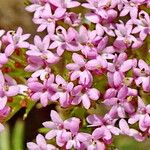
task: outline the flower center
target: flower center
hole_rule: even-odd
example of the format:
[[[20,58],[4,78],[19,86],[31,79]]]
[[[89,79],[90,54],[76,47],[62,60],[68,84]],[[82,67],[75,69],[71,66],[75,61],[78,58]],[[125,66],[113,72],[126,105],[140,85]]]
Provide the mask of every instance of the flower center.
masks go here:
[[[93,46],[95,45],[89,42],[87,42],[86,45],[87,46],[91,48],[95,47]]]
[[[52,22],[52,21],[49,17],[47,20],[48,22]]]

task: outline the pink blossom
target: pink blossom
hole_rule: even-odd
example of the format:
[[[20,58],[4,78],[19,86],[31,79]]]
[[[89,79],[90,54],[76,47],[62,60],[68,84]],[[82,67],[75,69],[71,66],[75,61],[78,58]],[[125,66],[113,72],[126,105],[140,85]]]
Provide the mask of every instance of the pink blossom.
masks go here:
[[[34,62],[34,58],[36,60],[38,60],[39,64],[41,62],[42,67],[45,64],[54,64],[58,62],[59,60],[59,56],[57,54],[53,53],[49,50],[50,39],[49,36],[45,36],[43,39],[43,41],[39,36],[35,36],[34,39],[34,45],[32,44],[30,44],[29,50],[25,53],[29,56],[29,60],[32,61],[32,58]],[[37,61],[35,61],[36,64]],[[38,63],[37,64],[38,66]]]
[[[139,19],[133,20],[133,22],[136,26],[137,25],[133,30],[133,31],[131,32],[135,34],[140,32],[139,36],[142,41],[146,39],[145,38],[150,34],[150,16],[144,11],[140,11],[139,14]]]
[[[119,122],[119,126],[122,132],[122,134],[123,134],[133,137],[138,141],[143,141],[144,139],[144,138],[140,132],[132,128],[129,128],[129,126],[125,119],[121,119]]]
[[[86,86],[90,86],[92,84],[93,78],[91,73],[87,70],[86,65],[86,60],[83,56],[76,53],[73,53],[72,57],[72,61],[73,59],[74,63],[67,64],[66,67],[66,68],[71,71],[70,74],[70,79],[73,81],[77,79],[80,80],[77,82],[80,82],[78,83]]]
[[[54,34],[50,35],[51,40],[53,41],[50,46],[50,49],[56,49],[58,55],[61,56],[64,52],[65,50],[72,51],[79,51],[78,44],[76,42],[77,31],[73,28],[71,27],[66,31],[63,27],[59,26],[56,29],[56,35]]]
[[[28,79],[28,81],[27,85],[29,89],[29,95],[32,99],[36,101],[40,100],[41,103],[44,107],[48,105],[48,101],[51,100],[51,96],[56,92],[57,86],[54,82],[54,75],[49,72],[49,70],[40,70],[36,71],[36,72],[32,74],[32,77]],[[41,77],[40,78],[40,79],[37,78]]]
[[[70,8],[78,7],[80,4],[79,2],[71,0],[63,0],[65,1],[59,0],[49,0],[50,3],[59,8],[65,8],[63,9]]]
[[[86,8],[90,9],[94,12],[88,13],[86,14],[85,18],[94,23],[99,23],[103,19],[107,20],[112,19],[112,20],[116,18],[117,16],[117,12],[112,8],[116,8],[115,7],[117,4],[118,3],[114,1],[114,0],[110,2],[109,0],[100,1],[96,0],[87,0],[88,3],[83,3],[82,6]],[[108,9],[105,9],[106,8]]]
[[[7,45],[6,46],[5,52],[6,56],[10,56],[15,50],[15,49],[20,48],[27,48],[29,47],[29,43],[25,41],[30,37],[30,34],[26,34],[22,35],[23,31],[21,27],[19,27],[15,33],[15,31],[11,31],[7,32],[7,33],[4,37],[3,35],[2,42]]]
[[[139,60],[138,64],[138,68],[133,68],[133,70],[135,77],[135,82],[137,86],[143,85],[142,86],[142,87],[145,92],[149,92],[150,90],[150,68],[147,63],[142,60]]]
[[[73,12],[68,12],[70,13],[66,13],[64,18],[64,22],[69,25],[73,27],[79,26],[81,23],[81,14],[77,14]]]
[[[119,49],[122,50],[124,50],[129,47],[132,46],[132,48],[137,48],[141,46],[143,44],[141,40],[134,37],[132,34],[133,27],[132,24],[128,23],[124,24],[122,21],[120,24],[116,24],[116,28],[117,27],[115,31],[115,33],[117,37],[114,43],[114,46]]]
[[[85,149],[90,150],[105,150],[105,144],[101,141],[95,138],[95,136],[91,135],[90,134],[81,132],[81,133],[78,134],[77,137],[78,140],[83,143],[83,147],[85,147]]]
[[[89,70],[91,70],[97,73],[97,74],[101,74],[107,69],[108,63],[107,65],[107,60],[103,58],[103,57],[99,55],[100,56],[98,56],[94,59],[88,61],[86,65],[86,68]]]
[[[47,144],[45,139],[43,135],[39,134],[36,136],[36,143],[32,142],[28,142],[27,144],[28,150],[57,150],[59,149],[54,146],[55,145]]]
[[[35,24],[39,24],[40,25],[37,30],[39,32],[41,32],[47,28],[48,33],[54,33],[55,29],[55,22],[63,18],[63,17],[65,13],[65,9],[61,8],[57,8],[53,14],[51,8],[50,4],[46,3],[44,7],[43,6],[42,10],[40,10],[38,18],[36,15],[33,19],[33,20]]]
[[[105,119],[105,117],[103,118],[97,115],[91,115],[87,117],[87,120],[90,125],[88,126],[93,127],[98,127],[93,131],[92,135],[94,138],[98,140],[101,139],[106,143],[109,144],[111,142],[112,138],[112,134],[115,135],[119,135],[121,132],[118,128],[114,126],[115,122],[111,122],[107,120],[107,116]]]
[[[12,97],[17,95],[19,92],[19,88],[15,80],[9,76],[7,75],[3,75],[3,74],[0,70],[0,110],[4,109],[4,108],[6,105],[8,97]]]
[[[98,100],[100,96],[100,92],[95,88],[85,88],[79,85],[75,87],[74,88],[72,92],[72,94],[74,97],[72,101],[72,105],[77,105],[81,103],[82,101],[83,106],[87,109],[89,109],[91,105],[91,100],[96,101]]]
[[[94,58],[99,55],[98,54],[98,53],[105,48],[108,41],[108,40],[107,36],[103,37],[104,32],[103,29],[98,28],[98,24],[96,27],[96,30],[91,31],[86,29],[84,26],[81,26],[79,30],[79,33],[77,37],[77,41],[79,44],[79,48],[80,46],[81,51],[85,56],[86,57],[92,59],[90,58]]]
[[[69,82],[69,83],[64,80],[60,75],[57,75],[55,80],[58,87],[57,86],[57,90],[55,94],[52,94],[54,95],[50,98],[54,101],[57,101],[55,100],[59,99],[60,105],[63,107],[67,107],[71,105],[71,96],[70,92],[73,90],[74,84],[71,82]]]
[[[150,105],[145,105],[143,101],[139,96],[138,98],[138,108],[136,113],[132,115],[128,122],[131,124],[136,124],[134,123],[138,122],[140,130],[144,132],[148,132],[149,135],[150,131],[149,129],[150,125]]]
[[[77,134],[77,133],[79,129],[80,120],[77,118],[73,117],[68,119],[64,121],[61,119],[59,115],[56,111],[52,110],[50,116],[52,121],[48,121],[43,123],[44,127],[52,129],[45,135],[46,139],[51,139],[55,137],[56,137],[56,141],[57,143],[60,147],[64,145],[70,138],[71,134],[73,134],[73,135]],[[68,132],[69,131],[71,132]]]
[[[138,3],[138,0],[129,0],[131,1],[126,0],[122,0],[123,4],[122,2],[122,9],[120,13],[120,16],[125,16],[129,13],[131,18],[137,18],[138,12],[138,6],[142,4],[140,0]]]
[[[109,89],[109,92],[107,89],[107,92],[105,94],[105,99],[103,103],[108,106],[112,106],[112,108],[111,109],[115,111],[116,111],[116,112],[120,118],[125,118],[126,114],[126,111],[129,115],[130,114],[134,113],[135,110],[133,106],[130,102],[127,101],[127,97],[134,96],[138,95],[137,94],[137,91],[126,87],[127,86],[125,86],[121,87],[118,91],[117,96],[115,96],[117,91],[114,90],[116,89]],[[114,93],[109,93],[112,91]]]

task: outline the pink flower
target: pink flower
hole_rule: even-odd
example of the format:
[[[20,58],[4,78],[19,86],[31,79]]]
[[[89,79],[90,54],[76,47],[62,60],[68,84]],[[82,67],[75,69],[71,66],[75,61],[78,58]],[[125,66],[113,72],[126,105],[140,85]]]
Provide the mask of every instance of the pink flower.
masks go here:
[[[80,4],[79,2],[71,0],[63,0],[65,1],[59,0],[49,0],[50,3],[59,8],[65,8],[63,9],[70,8],[78,7]]]
[[[129,47],[132,46],[132,48],[137,48],[141,46],[143,44],[141,40],[136,38],[132,35],[133,25],[128,22],[125,25],[121,20],[121,23],[120,24],[116,24],[116,28],[115,33],[117,37],[114,43],[114,46],[119,49],[122,50],[124,50]]]
[[[99,32],[104,32],[110,36],[113,37],[115,37],[114,28],[115,30],[115,24],[111,23],[108,23],[103,25],[99,23],[97,23],[96,26],[96,31]]]
[[[87,109],[89,109],[91,105],[91,100],[96,101],[98,100],[100,96],[100,92],[95,88],[87,88],[80,85],[77,86],[73,88],[75,89],[73,89],[72,94],[74,97],[72,101],[72,105],[77,105],[81,103],[82,101],[83,106]]]
[[[98,74],[103,74],[103,71],[104,73],[107,68],[108,64],[107,65],[107,60],[103,58],[103,57],[99,55],[100,56],[98,56],[94,59],[90,60],[86,63],[86,67],[87,69],[92,71]]]
[[[50,37],[53,42],[51,43],[50,48],[51,49],[56,49],[58,55],[61,56],[64,52],[65,50],[72,51],[79,51],[78,45],[76,41],[77,31],[73,28],[70,27],[67,31],[62,27],[60,26],[59,25],[56,29],[56,36],[55,34],[51,34]]]
[[[142,86],[142,87],[145,92],[149,92],[150,90],[150,66],[148,66],[148,64],[142,60],[140,59],[138,63],[138,68],[133,68],[133,70],[135,77],[135,82],[137,86],[143,85]]]
[[[3,74],[0,70],[0,110],[4,109],[4,108],[6,105],[8,97],[12,97],[17,95],[19,92],[19,88],[15,80],[9,76],[7,75],[3,75]]]
[[[39,24],[40,25],[37,30],[38,32],[42,32],[43,31],[47,28],[48,33],[54,33],[55,31],[55,22],[63,18],[64,15],[66,10],[62,8],[57,8],[54,13],[53,15],[50,4],[46,3],[42,9],[41,11],[40,9],[39,15],[37,18],[36,15],[33,19],[33,20],[35,24]]]
[[[59,146],[63,146],[70,138],[71,134],[76,135],[79,129],[80,120],[77,118],[73,117],[68,119],[64,121],[61,119],[59,115],[56,111],[52,110],[50,116],[52,121],[48,121],[43,123],[44,127],[51,129],[46,135],[46,139],[51,139],[55,137],[56,137],[56,141]],[[69,130],[71,132],[68,132]],[[66,131],[67,129],[68,131]]]
[[[36,143],[32,142],[28,142],[27,145],[28,150],[57,150],[59,149],[54,146],[55,145],[47,144],[45,139],[43,135],[39,134],[36,136]]]
[[[90,21],[94,23],[99,23],[103,19],[107,20],[111,19],[112,20],[116,18],[117,16],[117,12],[112,8],[115,8],[116,4],[117,6],[118,0],[116,3],[114,0],[110,2],[109,0],[100,1],[96,0],[87,0],[88,3],[83,3],[82,6],[88,9],[90,9],[94,12],[88,13],[86,14],[85,18]],[[108,9],[105,9],[106,8]]]
[[[86,29],[84,26],[81,26],[79,30],[79,33],[77,37],[77,41],[79,44],[79,48],[80,46],[81,51],[85,56],[87,58],[94,58],[99,55],[98,54],[98,53],[105,48],[108,41],[108,37],[107,36],[103,37],[104,32],[103,29],[98,28],[98,24],[96,27],[96,30],[91,31]]]
[[[80,142],[78,138],[78,133],[77,135],[72,137],[70,135],[70,139],[67,141],[66,145],[66,149],[70,150],[70,149],[74,148],[78,150],[78,149],[81,150],[79,149],[84,149],[84,147],[83,147],[81,142]],[[79,132],[79,134],[80,134],[80,133]]]
[[[149,131],[150,123],[150,105],[145,105],[143,101],[139,96],[138,99],[138,107],[137,112],[130,117],[128,121],[130,124],[136,124],[134,123],[138,122],[140,130],[144,132],[148,132],[149,135],[150,133],[150,129]]]
[[[60,75],[57,75],[55,80],[58,87],[57,87],[55,95],[54,93],[52,97],[51,96],[52,101],[57,101],[55,100],[59,99],[60,105],[63,107],[67,107],[71,105],[71,96],[70,92],[73,90],[74,84],[71,82],[69,82],[69,83],[64,80]]]
[[[119,126],[122,132],[122,134],[123,134],[133,137],[138,141],[143,141],[144,139],[144,138],[140,132],[132,128],[130,129],[128,124],[125,119],[121,119],[119,122]]]
[[[144,11],[140,11],[139,14],[139,19],[133,20],[133,22],[136,26],[137,25],[133,30],[133,31],[131,32],[135,34],[140,32],[139,36],[142,41],[146,39],[145,38],[150,34],[150,16]]]
[[[118,128],[113,125],[115,125],[115,121],[117,120],[112,121],[112,122],[107,120],[107,117],[105,117],[103,118],[97,115],[91,115],[87,117],[87,121],[90,125],[88,126],[93,127],[98,127],[93,131],[92,135],[94,138],[94,139],[98,140],[102,139],[106,144],[109,144],[111,142],[112,138],[112,134],[115,135],[119,135],[121,132]]]
[[[137,90],[131,89],[125,86],[122,87],[117,91],[115,89],[111,89],[107,90],[107,92],[105,94],[105,99],[103,103],[108,106],[112,106],[112,108],[111,109],[115,111],[118,115],[121,118],[125,118],[126,114],[126,111],[129,115],[130,114],[134,113],[135,110],[132,104],[133,103],[131,103],[127,101],[127,97],[133,96],[137,96]],[[116,94],[117,93],[117,96],[115,96]]]
[[[64,22],[69,25],[73,27],[79,26],[81,23],[81,14],[77,14],[73,12],[68,12],[70,13],[66,13],[64,18]]]
[[[114,86],[114,81],[116,80],[118,83],[120,80],[120,84],[125,77],[125,74],[129,71],[133,69],[133,68],[137,66],[137,60],[135,59],[127,59],[127,54],[125,53],[121,53],[117,56],[118,55],[111,55],[110,61],[111,60],[112,60],[112,64],[111,62],[107,62],[108,66],[107,69],[109,72],[107,73],[108,79],[108,83],[109,81],[110,86]],[[118,81],[114,78],[118,77],[119,79]]]
[[[72,57],[72,61],[73,59],[74,63],[67,64],[66,67],[66,68],[71,71],[70,74],[71,72],[70,77],[70,79],[73,81],[77,79],[78,79],[78,83],[85,86],[90,86],[92,84],[93,78],[91,73],[87,70],[86,65],[86,61],[84,57],[83,56],[76,53],[73,53]]]
[[[104,143],[101,141],[96,139],[95,136],[91,135],[90,134],[81,132],[81,134],[80,132],[77,136],[77,138],[83,145],[83,149],[90,150],[105,150],[105,148],[106,148]]]
[[[129,0],[131,1],[126,0],[123,0],[122,3],[122,7],[123,7],[120,13],[120,16],[125,16],[129,13],[131,18],[137,18],[138,12],[138,6],[142,4],[137,2],[139,1],[135,0]]]
[[[29,43],[25,41],[30,37],[30,34],[26,34],[22,35],[23,31],[21,27],[19,27],[15,33],[15,31],[11,31],[7,32],[7,33],[4,37],[3,35],[2,42],[7,45],[6,46],[5,52],[6,56],[10,56],[15,50],[15,49],[20,48],[27,48],[29,47]]]
[[[39,36],[35,36],[34,39],[34,45],[30,44],[29,50],[25,53],[29,56],[29,60],[32,61],[33,58],[33,62],[35,58],[39,62],[43,63],[41,64],[42,66],[46,64],[54,64],[58,62],[59,60],[59,56],[57,54],[53,53],[49,50],[50,39],[49,36],[45,36],[43,39],[43,41]],[[37,64],[38,65],[37,61],[35,61],[36,64],[35,65]]]
[[[29,95],[31,98],[32,99],[36,101],[40,100],[41,103],[44,107],[48,105],[48,101],[51,100],[51,96],[56,92],[57,86],[54,82],[54,75],[49,72],[49,70],[45,70],[47,69],[43,70],[39,70],[32,74],[32,77],[28,79],[28,81],[27,85],[29,89]]]

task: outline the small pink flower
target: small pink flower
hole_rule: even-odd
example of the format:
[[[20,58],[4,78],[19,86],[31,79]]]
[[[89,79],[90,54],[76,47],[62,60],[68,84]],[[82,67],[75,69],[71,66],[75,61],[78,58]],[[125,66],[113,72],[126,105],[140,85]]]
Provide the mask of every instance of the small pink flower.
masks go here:
[[[105,150],[106,148],[104,143],[96,138],[94,137],[96,136],[90,135],[91,134],[81,132],[81,134],[80,132],[77,136],[77,138],[83,145],[83,149],[92,150]]]
[[[49,0],[50,3],[59,8],[65,8],[63,9],[70,8],[78,7],[80,4],[79,2],[71,0],[63,0],[65,1],[59,0]]]
[[[72,92],[72,94],[74,97],[72,101],[72,105],[77,105],[81,103],[82,101],[83,106],[87,109],[89,109],[91,105],[91,100],[96,101],[98,100],[100,96],[100,92],[95,88],[85,88],[79,85],[75,87],[74,88]]]
[[[105,94],[105,99],[103,103],[108,106],[112,106],[112,108],[111,109],[115,111],[118,115],[121,118],[125,118],[126,114],[126,112],[129,114],[133,114],[135,110],[133,106],[130,102],[127,101],[127,97],[133,96],[137,96],[137,90],[128,88],[129,87],[124,86],[122,87],[116,91],[115,89],[111,89],[107,90],[107,92]],[[109,93],[112,92],[114,93]],[[117,96],[116,94],[117,92]]]
[[[143,141],[144,139],[144,138],[140,132],[132,128],[130,129],[128,124],[125,119],[121,119],[119,122],[119,126],[122,132],[122,134],[124,134],[130,136],[134,138],[138,141]]]
[[[49,36],[45,36],[43,39],[43,41],[39,36],[35,36],[34,39],[34,45],[32,44],[30,44],[29,50],[25,53],[29,56],[28,60],[29,58],[29,62],[34,62],[35,59],[35,66],[36,64],[38,68],[38,63],[42,62],[41,63],[41,67],[42,66],[46,64],[54,64],[58,62],[59,60],[59,56],[57,54],[53,53],[49,50],[50,39]],[[32,66],[32,63],[31,64]]]
[[[137,112],[130,117],[128,121],[130,124],[136,124],[134,123],[138,122],[140,130],[144,132],[148,132],[149,135],[150,131],[149,129],[150,125],[150,105],[145,105],[143,101],[139,96],[138,98],[138,107]]]
[[[3,75],[3,74],[0,70],[0,110],[4,109],[4,108],[6,105],[8,97],[12,97],[17,95],[19,92],[19,87],[14,79],[7,75]]]
[[[2,42],[7,45],[6,46],[5,52],[6,56],[10,56],[15,50],[15,49],[20,48],[27,48],[29,47],[29,43],[25,41],[30,37],[30,34],[24,34],[24,35],[22,34],[23,32],[22,28],[20,26],[15,33],[15,31],[11,31],[7,32],[7,33],[4,37],[3,35]]]
[[[56,92],[57,86],[54,82],[54,75],[49,72],[49,70],[45,70],[47,69],[43,70],[39,70],[32,74],[32,77],[28,79],[28,81],[27,85],[29,89],[29,95],[32,99],[36,101],[40,100],[41,103],[44,107],[48,105],[48,101],[51,100],[51,96]]]
[[[132,35],[133,25],[129,23],[129,20],[125,25],[121,20],[121,23],[120,24],[116,24],[116,28],[115,33],[117,37],[114,43],[114,46],[119,49],[122,50],[124,50],[129,47],[132,46],[132,48],[137,48],[141,46],[143,44],[141,40],[139,39],[138,39]]]
[[[137,86],[143,85],[142,86],[142,87],[145,92],[149,92],[150,90],[150,66],[148,66],[148,64],[142,60],[140,59],[138,63],[138,68],[133,68],[133,70],[135,77],[135,82]]]
[[[139,19],[133,20],[133,22],[136,26],[137,25],[133,30],[133,31],[131,32],[135,34],[140,32],[139,36],[142,41],[146,39],[145,38],[150,34],[150,16],[144,11],[140,11],[139,14]]]
[[[100,1],[96,0],[87,0],[88,3],[83,3],[82,6],[88,9],[90,9],[94,12],[88,13],[85,15],[85,18],[88,20],[94,23],[98,23],[104,19],[107,20],[111,19],[112,20],[116,18],[117,17],[117,13],[114,9],[118,2],[114,3],[115,2],[114,0],[110,2],[109,1],[109,0]],[[105,9],[106,8],[108,9]]]
[[[55,137],[56,137],[56,141],[59,146],[63,146],[70,138],[71,134],[76,135],[79,129],[80,120],[77,118],[73,117],[68,119],[64,121],[61,119],[59,115],[56,111],[52,110],[50,116],[52,121],[48,121],[43,123],[44,127],[51,129],[46,135],[46,139],[51,139]],[[69,130],[71,132],[68,132]],[[67,129],[68,131],[66,131]]]
[[[63,18],[64,15],[66,10],[62,8],[57,8],[54,12],[54,13],[52,12],[50,4],[46,3],[42,9],[41,11],[40,9],[39,15],[37,18],[36,15],[33,19],[33,20],[35,24],[39,24],[40,25],[37,30],[39,32],[41,32],[45,30],[46,28],[48,32],[48,33],[52,33],[52,35],[55,31],[55,22]]]
[[[51,34],[50,37],[53,42],[51,43],[49,48],[52,49],[56,49],[58,55],[61,56],[64,52],[65,50],[72,51],[79,51],[78,45],[76,41],[77,32],[74,28],[70,27],[66,32],[65,28],[64,28],[60,26],[59,25],[56,29],[56,36],[55,34]]]
[[[69,71],[70,69],[70,78],[73,82],[74,81],[77,79],[78,79],[79,84],[86,86],[90,86],[92,83],[93,79],[92,75],[86,67],[86,60],[83,56],[76,53],[73,53],[72,57],[72,61],[73,59],[74,63],[67,64],[66,67]]]
[[[47,144],[45,139],[43,135],[39,134],[36,136],[36,143],[32,142],[28,142],[27,145],[28,150],[57,150],[59,149],[54,146],[55,145]]]
[[[55,79],[55,81],[58,87],[57,87],[55,95],[54,93],[51,98],[53,102],[54,101],[59,100],[61,106],[63,107],[67,107],[71,105],[71,96],[70,92],[73,90],[74,84],[71,82],[69,82],[69,83],[64,80],[60,75],[57,75]]]

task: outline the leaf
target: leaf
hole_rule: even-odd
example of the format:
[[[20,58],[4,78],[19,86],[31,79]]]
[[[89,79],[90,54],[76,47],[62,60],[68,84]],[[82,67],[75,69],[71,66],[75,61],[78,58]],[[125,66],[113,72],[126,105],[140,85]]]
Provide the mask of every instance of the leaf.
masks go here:
[[[13,128],[12,139],[12,146],[13,150],[24,150],[24,122],[20,120],[18,120],[15,125],[14,130]]]
[[[71,117],[76,117],[82,119],[84,119],[86,115],[86,111],[87,112],[85,108],[79,107],[75,107],[71,113]]]
[[[5,129],[0,135],[0,150],[10,150],[10,131],[8,125],[7,126],[6,124]]]
[[[133,138],[125,136],[119,136],[115,137],[114,141],[115,141],[114,143],[116,147],[120,150],[149,150],[150,144],[150,140],[148,140],[141,142],[141,143],[134,140]]]
[[[101,93],[104,93],[107,86],[107,81],[108,83],[107,78],[105,75],[97,76],[99,75],[95,76],[94,75],[94,79],[93,84],[94,82],[93,87],[98,89],[98,91],[99,89]]]
[[[12,108],[10,114],[5,118],[4,122],[5,122],[11,119],[22,107],[20,104],[20,102],[23,98],[24,100],[24,96],[21,95],[13,97],[13,101],[8,103],[8,107],[9,106]]]
[[[38,132],[44,134],[48,133],[50,130],[47,128],[43,128],[45,127],[38,129]]]
[[[28,102],[27,107],[25,113],[23,117],[23,120],[25,120],[28,115],[34,106],[35,106],[36,102],[29,99]]]

